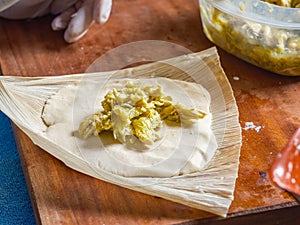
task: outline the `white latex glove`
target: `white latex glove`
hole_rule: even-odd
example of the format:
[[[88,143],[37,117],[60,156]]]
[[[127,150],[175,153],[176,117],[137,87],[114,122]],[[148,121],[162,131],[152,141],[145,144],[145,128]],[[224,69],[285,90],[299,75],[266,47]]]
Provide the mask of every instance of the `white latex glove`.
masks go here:
[[[0,0],[0,17],[11,19],[22,19],[39,17],[50,13],[58,16],[52,21],[52,30],[60,30],[65,29],[64,38],[67,42],[71,43],[80,39],[87,32],[90,25],[94,22],[100,24],[104,24],[109,18],[112,6],[112,0]]]

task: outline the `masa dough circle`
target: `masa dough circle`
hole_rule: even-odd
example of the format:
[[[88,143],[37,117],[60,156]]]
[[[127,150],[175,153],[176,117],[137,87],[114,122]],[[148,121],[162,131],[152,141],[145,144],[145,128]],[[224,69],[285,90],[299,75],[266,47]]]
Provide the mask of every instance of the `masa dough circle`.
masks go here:
[[[211,129],[212,116],[210,112],[210,95],[201,85],[194,83],[164,78],[131,79],[109,80],[102,83],[91,82],[87,80],[75,85],[68,85],[61,89],[46,102],[43,112],[42,118],[49,126],[46,132],[60,144],[70,148],[76,148],[75,152],[79,153],[86,160],[96,168],[110,172],[119,175],[129,177],[169,177],[198,171],[202,169],[213,156],[217,148],[216,140]],[[164,123],[164,127],[159,130],[163,138],[155,143],[148,150],[140,151],[135,150],[134,147],[143,148],[143,146],[129,146],[121,143],[114,139],[111,132],[103,132],[97,137],[91,137],[87,139],[83,139],[74,132],[82,121],[88,116],[96,112],[101,110],[101,101],[106,93],[114,88],[123,88],[128,81],[133,82],[139,82],[146,86],[159,84],[165,94],[171,96],[174,103],[179,103],[187,107],[197,108],[208,113],[203,119],[198,120],[190,127],[175,126]]]

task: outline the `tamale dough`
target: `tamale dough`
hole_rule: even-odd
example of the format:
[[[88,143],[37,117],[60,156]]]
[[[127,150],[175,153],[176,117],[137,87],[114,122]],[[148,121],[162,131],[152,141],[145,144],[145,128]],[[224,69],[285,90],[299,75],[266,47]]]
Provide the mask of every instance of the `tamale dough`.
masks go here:
[[[114,88],[123,88],[127,82],[135,82],[131,79],[109,80],[103,85],[98,85],[93,82],[82,82],[77,85],[69,85],[61,89],[53,96],[47,100],[44,108],[42,117],[44,121],[48,126],[45,132],[60,144],[69,149],[73,149],[74,153],[82,155],[84,159],[99,169],[119,175],[129,177],[168,177],[196,172],[204,168],[213,156],[217,148],[217,144],[213,133],[211,129],[212,116],[210,112],[210,94],[199,84],[164,78],[151,78],[147,79],[140,79],[137,81],[149,85],[160,84],[166,94],[172,97],[174,101],[182,104],[188,107],[198,108],[208,113],[203,119],[195,121],[193,125],[186,127],[165,123],[160,130],[162,139],[154,143],[153,146],[145,151],[136,151],[137,148],[146,148],[142,145],[137,145],[133,146],[122,144],[114,139],[111,133],[107,132],[103,132],[99,137],[92,137],[88,139],[84,139],[79,136],[76,131],[81,121],[87,116],[101,110],[100,103],[106,93]],[[91,96],[96,96],[94,97],[91,101]]]

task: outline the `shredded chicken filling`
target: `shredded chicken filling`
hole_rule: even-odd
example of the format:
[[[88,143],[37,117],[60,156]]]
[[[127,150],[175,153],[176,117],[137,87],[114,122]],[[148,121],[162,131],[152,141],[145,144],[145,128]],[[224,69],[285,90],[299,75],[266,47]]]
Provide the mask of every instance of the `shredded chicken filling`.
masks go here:
[[[156,131],[162,126],[163,120],[173,121],[178,124],[188,125],[192,124],[194,120],[205,118],[206,113],[200,110],[186,107],[178,103],[174,104],[171,97],[164,94],[160,85],[156,85],[156,87],[150,86],[143,86],[139,83],[133,83],[129,82],[124,89],[114,89],[106,94],[103,101],[101,103],[103,110],[96,113],[86,118],[80,125],[78,131],[81,136],[86,138],[92,135],[98,136],[103,131],[112,131],[114,138],[119,140],[122,142],[138,140],[146,144],[151,144],[161,138]]]

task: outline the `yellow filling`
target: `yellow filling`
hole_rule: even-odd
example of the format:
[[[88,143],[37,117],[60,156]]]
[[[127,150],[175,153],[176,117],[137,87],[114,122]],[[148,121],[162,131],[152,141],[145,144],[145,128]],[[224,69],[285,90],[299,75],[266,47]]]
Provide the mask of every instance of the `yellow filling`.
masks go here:
[[[261,0],[265,2],[266,2],[280,6],[288,7],[293,8],[300,8],[300,0]]]
[[[299,30],[291,30],[279,28],[275,28],[267,25],[245,20],[232,16],[228,15],[213,7],[207,9],[201,8],[201,12],[204,23],[204,31],[207,37],[214,43],[221,47],[228,52],[253,64],[279,74],[292,76],[296,76],[300,75],[300,36]],[[266,2],[277,4],[281,6],[292,7],[299,7],[300,0],[280,0],[266,0]]]
[[[128,140],[133,141],[133,138],[137,138],[140,141],[146,144],[151,144],[160,138],[156,131],[162,126],[162,120],[166,120],[176,122],[177,124],[182,123],[188,125],[194,122],[193,120],[204,118],[206,114],[202,111],[184,107],[184,106],[178,103],[174,104],[171,97],[165,95],[162,91],[161,86],[156,85],[156,87],[150,86],[143,86],[139,83],[127,83],[125,88],[121,89],[114,89],[106,94],[103,101],[101,103],[103,110],[88,117],[80,124],[78,131],[80,135],[86,138],[93,134],[93,135],[97,136],[103,131],[112,131],[115,139],[119,139],[122,143]]]

